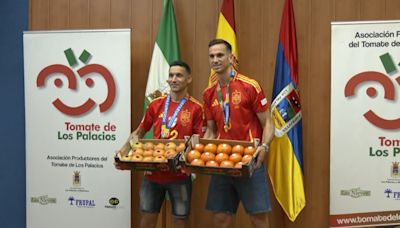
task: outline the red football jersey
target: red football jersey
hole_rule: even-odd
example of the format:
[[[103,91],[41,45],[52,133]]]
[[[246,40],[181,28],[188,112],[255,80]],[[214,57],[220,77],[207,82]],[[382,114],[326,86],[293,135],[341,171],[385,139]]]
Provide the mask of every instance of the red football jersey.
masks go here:
[[[204,115],[202,105],[197,100],[190,96],[188,96],[188,100],[183,106],[172,126],[169,132],[169,139],[182,139],[186,136],[190,136],[193,134],[198,134],[203,135]],[[147,132],[153,126],[154,139],[161,139],[161,129],[164,106],[166,100],[166,96],[155,99],[150,103],[142,120],[139,126],[141,128]],[[147,171],[146,176],[150,181],[162,184],[169,183],[185,179],[188,176],[179,171],[175,172],[152,171],[150,175]],[[174,102],[171,100],[168,110],[167,119],[167,123],[180,103]]]
[[[242,140],[251,141],[255,138],[261,139],[263,129],[256,114],[265,111],[269,108],[269,104],[266,99],[263,91],[258,82],[250,78],[240,74],[236,71],[234,71],[235,74],[229,85],[229,96],[230,128],[226,133],[224,129],[224,118],[222,110],[218,100],[217,91],[217,81],[203,92],[204,109],[206,120],[215,120],[217,131],[217,138],[222,139]],[[221,88],[222,100],[225,100],[226,85]]]
[[[193,134],[203,134],[202,130],[204,121],[204,116],[202,106],[195,98],[189,96],[187,101],[182,108],[169,131],[169,139],[183,139],[185,135],[190,136]],[[166,100],[166,96],[164,96],[153,100],[149,105],[147,109],[144,117],[141,122],[139,127],[147,132],[153,125],[154,136],[152,136],[156,139],[161,139],[161,130],[162,120],[164,109],[164,104]],[[175,110],[178,107],[179,103],[171,101],[168,109],[167,120],[167,124]]]

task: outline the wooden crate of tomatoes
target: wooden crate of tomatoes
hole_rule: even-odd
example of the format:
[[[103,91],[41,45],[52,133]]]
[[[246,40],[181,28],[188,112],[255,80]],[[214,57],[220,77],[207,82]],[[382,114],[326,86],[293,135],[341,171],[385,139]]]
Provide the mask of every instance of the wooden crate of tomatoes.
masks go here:
[[[259,143],[259,139],[255,139],[254,142],[233,140],[214,140],[199,138],[199,135],[193,135],[184,153],[180,158],[181,165],[185,170],[196,173],[216,175],[214,174],[241,177],[250,177],[252,174],[257,154],[256,153],[256,149]]]
[[[174,140],[162,139],[139,139],[135,138],[124,144],[121,150],[117,153],[115,157],[115,162],[120,166],[125,168],[123,169],[140,170],[146,170],[151,171],[158,170],[165,171],[178,169],[180,153],[183,153],[185,149],[185,140],[181,139]]]

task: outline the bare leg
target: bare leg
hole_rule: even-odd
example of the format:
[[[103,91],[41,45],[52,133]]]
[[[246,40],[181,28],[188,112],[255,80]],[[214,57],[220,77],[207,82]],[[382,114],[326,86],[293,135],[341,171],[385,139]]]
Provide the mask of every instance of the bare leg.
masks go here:
[[[253,227],[254,228],[269,228],[269,223],[268,216],[266,212],[264,212],[262,213],[250,214],[250,220]]]
[[[227,228],[231,227],[232,221],[232,215],[228,213],[214,213],[213,223],[215,228]]]
[[[174,226],[172,227],[177,228],[184,228],[186,224],[187,219],[186,221],[186,219],[178,218],[174,218],[173,221]]]
[[[140,228],[154,228],[156,226],[157,222],[158,213],[144,213],[144,212],[140,215],[142,215],[140,223]]]

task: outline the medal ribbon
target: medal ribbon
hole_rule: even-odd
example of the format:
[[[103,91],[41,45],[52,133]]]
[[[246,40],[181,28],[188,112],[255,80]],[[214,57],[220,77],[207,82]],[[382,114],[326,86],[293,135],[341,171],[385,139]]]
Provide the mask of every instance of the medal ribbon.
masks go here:
[[[217,93],[218,101],[221,107],[224,119],[224,129],[225,131],[229,130],[230,126],[230,118],[229,99],[229,93],[230,95],[229,88],[230,82],[232,79],[234,75],[234,71],[232,69],[230,76],[230,80],[226,87],[225,94],[225,98],[224,102],[222,99],[222,95],[221,88],[219,82],[217,85]]]
[[[161,133],[162,138],[166,138],[169,136],[165,133],[169,133],[169,130],[172,126],[174,122],[177,117],[183,106],[187,101],[187,99],[186,97],[182,98],[178,106],[175,110],[167,124],[167,116],[171,98],[169,93],[166,99],[164,106],[163,116],[162,119]],[[163,134],[164,132],[164,136]]]

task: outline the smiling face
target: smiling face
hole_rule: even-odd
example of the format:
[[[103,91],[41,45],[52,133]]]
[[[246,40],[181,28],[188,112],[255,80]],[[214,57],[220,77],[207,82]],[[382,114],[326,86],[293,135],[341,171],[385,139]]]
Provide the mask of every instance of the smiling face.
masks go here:
[[[192,79],[191,75],[187,72],[185,68],[181,66],[171,66],[169,70],[169,75],[167,81],[170,87],[172,93],[186,93],[187,91],[187,85],[191,83]]]
[[[229,71],[233,58],[231,53],[226,46],[222,43],[218,44],[216,44],[210,47],[209,48],[209,59],[210,67],[218,74],[222,74],[228,71]]]

